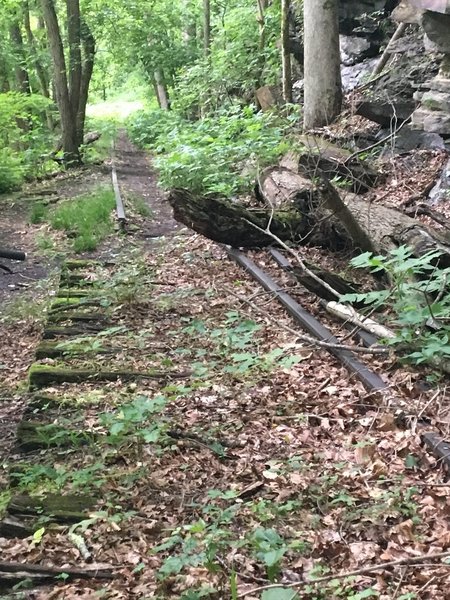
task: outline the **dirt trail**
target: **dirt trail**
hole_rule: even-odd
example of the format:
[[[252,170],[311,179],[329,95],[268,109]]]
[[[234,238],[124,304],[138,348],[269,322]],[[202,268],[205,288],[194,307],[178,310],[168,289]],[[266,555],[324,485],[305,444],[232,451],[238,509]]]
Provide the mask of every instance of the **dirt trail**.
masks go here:
[[[157,175],[145,153],[134,145],[129,139],[125,130],[120,129],[115,146],[115,162],[120,189],[125,197],[140,196],[145,200],[152,212],[150,218],[144,222],[144,226],[138,234],[139,237],[148,238],[154,238],[169,234],[180,228],[179,224],[173,219],[171,207],[165,199],[164,193],[158,185]]]

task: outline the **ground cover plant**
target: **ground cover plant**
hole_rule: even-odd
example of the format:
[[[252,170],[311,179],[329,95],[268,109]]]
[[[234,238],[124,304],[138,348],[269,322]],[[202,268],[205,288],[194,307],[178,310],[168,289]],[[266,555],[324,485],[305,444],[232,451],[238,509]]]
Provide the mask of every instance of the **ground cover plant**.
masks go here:
[[[220,110],[215,114],[196,122],[188,121],[178,114],[165,111],[155,111],[138,113],[129,119],[129,128],[132,138],[138,143],[156,152],[155,165],[159,172],[161,185],[166,188],[185,187],[196,193],[215,193],[229,197],[249,191],[259,171],[266,165],[272,163],[289,149],[289,134],[300,116],[294,107],[291,115],[285,116],[269,113],[256,112],[256,108],[237,106]]]
[[[91,251],[95,249],[102,240],[113,231],[113,225],[112,212],[115,206],[115,197],[112,189],[104,188],[100,188],[88,194],[60,202],[56,207],[50,208],[39,201],[32,206],[30,217],[31,223],[39,223],[43,221],[48,221],[51,227],[56,230],[64,231],[71,241],[71,246],[75,252]]]

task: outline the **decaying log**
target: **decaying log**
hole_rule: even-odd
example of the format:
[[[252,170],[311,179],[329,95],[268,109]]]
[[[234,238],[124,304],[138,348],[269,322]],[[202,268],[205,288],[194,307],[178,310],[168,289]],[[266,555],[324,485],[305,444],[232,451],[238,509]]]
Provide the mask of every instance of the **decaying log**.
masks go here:
[[[271,243],[273,239],[251,226],[251,222],[264,230],[270,221],[270,228],[281,240],[300,240],[308,233],[309,225],[307,219],[292,206],[276,210],[271,216],[271,209],[248,208],[237,202],[213,196],[197,196],[186,190],[176,189],[169,194],[169,201],[173,209],[175,219],[203,235],[218,242],[228,244],[235,247],[254,247],[265,246]]]
[[[348,184],[348,188],[355,193],[363,193],[374,186],[381,177],[380,173],[369,163],[359,159],[348,150],[342,148],[321,137],[312,135],[304,135],[299,138],[299,142],[303,146],[303,150],[289,153],[280,161],[280,165],[308,177],[314,177],[319,174],[325,175],[329,178],[340,177]]]
[[[305,212],[303,207],[313,205],[318,199],[318,194],[312,181],[291,169],[281,166],[275,166],[264,169],[259,178],[255,191],[257,198],[266,203],[270,198],[270,205],[274,208],[278,208],[292,205],[301,212]]]
[[[265,200],[265,207],[250,208],[236,201],[212,196],[196,196],[187,190],[177,189],[171,192],[169,200],[174,210],[174,218],[210,239],[236,247],[262,247],[274,242],[272,237],[266,233],[267,229],[282,242],[317,245],[333,250],[345,247],[385,254],[401,245],[409,246],[415,256],[419,257],[433,250],[439,250],[442,254],[439,264],[444,267],[450,266],[450,240],[400,211],[372,202],[366,201],[363,197],[348,191],[337,190],[324,175],[322,169],[318,168],[315,174],[320,180],[318,186],[299,173],[296,154],[285,157],[281,166],[265,169],[261,175],[255,195],[259,201]]]
[[[50,518],[55,522],[65,524],[69,524],[76,523],[88,517],[90,511],[95,505],[97,500],[91,496],[81,494],[73,495],[49,494],[43,497],[32,497],[28,495],[18,495],[13,497],[10,501],[7,507],[8,514],[17,518],[46,516]]]

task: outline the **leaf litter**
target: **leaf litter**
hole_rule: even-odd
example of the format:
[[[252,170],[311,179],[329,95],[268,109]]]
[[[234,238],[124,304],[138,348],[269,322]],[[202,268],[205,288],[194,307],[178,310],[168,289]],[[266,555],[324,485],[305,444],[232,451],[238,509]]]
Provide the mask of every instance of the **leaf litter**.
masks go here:
[[[405,410],[401,412],[363,389],[334,358],[322,350],[303,346],[277,324],[296,325],[242,270],[228,260],[222,248],[197,236],[180,235],[154,243],[150,252],[138,247],[134,254],[123,254],[125,264],[140,256],[137,280],[130,279],[128,293],[110,303],[111,326],[124,328],[101,340],[105,354],[66,355],[52,364],[75,367],[108,365],[145,372],[153,368],[193,372],[184,380],[174,380],[163,386],[154,381],[70,384],[41,390],[40,394],[62,398],[60,406],[40,415],[65,424],[72,418],[77,428],[97,434],[93,444],[40,451],[32,459],[46,469],[43,476],[29,470],[36,494],[51,490],[92,493],[99,499],[96,510],[77,529],[95,562],[113,566],[113,582],[63,582],[33,592],[32,598],[231,598],[233,585],[248,598],[282,598],[286,591],[250,593],[253,588],[274,582],[299,585],[298,598],[446,598],[450,565],[428,562],[356,575],[314,586],[311,579],[351,571],[380,563],[444,551],[450,547],[449,517],[450,495],[439,461],[422,447],[417,415],[436,419],[435,407],[448,401],[444,386],[437,395],[417,387],[418,375],[403,368],[386,374]],[[82,567],[86,563],[68,535],[68,527],[46,527],[39,544],[26,539],[1,540],[2,560]],[[272,315],[270,321],[238,298],[250,298]],[[121,268],[108,266],[108,278],[113,278]],[[380,364],[369,358],[372,369]]]

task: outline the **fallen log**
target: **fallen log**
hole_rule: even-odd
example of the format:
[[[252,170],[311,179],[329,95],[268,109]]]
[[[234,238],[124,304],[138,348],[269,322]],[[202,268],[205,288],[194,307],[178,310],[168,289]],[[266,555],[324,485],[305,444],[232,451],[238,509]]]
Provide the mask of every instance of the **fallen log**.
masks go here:
[[[282,166],[265,170],[261,176],[256,195],[260,202],[265,200],[265,207],[250,208],[234,200],[210,196],[197,196],[186,190],[177,189],[170,192],[169,201],[173,208],[175,219],[208,238],[235,247],[264,247],[274,242],[274,236],[283,242],[316,245],[332,250],[347,248],[384,254],[401,245],[409,246],[415,256],[420,257],[431,251],[441,252],[440,266],[450,266],[450,244],[446,237],[399,211],[367,200],[351,192],[339,191],[318,171],[320,182],[317,186],[297,172]]]
[[[298,241],[308,233],[309,228],[307,220],[301,213],[292,206],[272,211],[264,208],[248,208],[237,202],[214,196],[197,196],[185,189],[175,189],[170,192],[169,201],[173,209],[175,219],[199,233],[210,239],[236,247],[261,247],[272,243],[271,238],[262,232],[252,227],[251,222],[263,229],[270,224],[270,228],[280,239]]]

